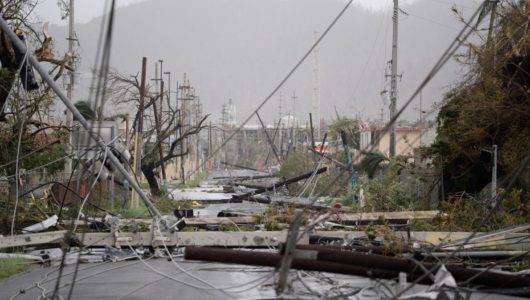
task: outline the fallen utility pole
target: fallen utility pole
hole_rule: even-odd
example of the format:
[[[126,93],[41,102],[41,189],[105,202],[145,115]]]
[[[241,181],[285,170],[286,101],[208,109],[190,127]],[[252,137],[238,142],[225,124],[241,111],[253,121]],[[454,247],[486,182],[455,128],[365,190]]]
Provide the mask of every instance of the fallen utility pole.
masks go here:
[[[397,278],[400,272],[407,272],[409,281],[420,277],[424,271],[419,268],[416,263],[410,260],[373,254],[359,253],[329,249],[330,250],[306,250],[298,256],[303,258],[293,258],[291,268],[313,271],[319,271],[385,279]],[[264,266],[279,267],[283,256],[277,253],[255,252],[192,246],[185,248],[185,259]],[[530,286],[530,278],[514,275],[498,273],[455,266],[447,266],[448,270],[458,282],[471,281],[476,284],[490,287],[513,288],[526,287]],[[432,269],[437,264],[431,263],[421,263],[428,269]],[[431,284],[431,279],[426,278],[420,283]]]
[[[28,50],[24,44],[13,31],[3,17],[0,16],[0,27],[8,36],[14,46],[19,50],[21,54],[26,56],[28,61],[40,75],[43,80],[47,83],[65,105],[73,114],[94,141],[100,146],[102,150],[106,150],[107,146],[97,133],[93,130],[84,117],[70,101],[63,92],[56,84],[45,69],[40,64],[37,60]],[[139,195],[151,212],[158,217],[163,217],[159,211],[151,202],[134,179],[124,167],[112,151],[107,151],[107,156],[112,164],[125,178],[129,184]]]
[[[202,247],[189,246],[185,248],[184,258],[190,260],[197,260],[248,265],[262,266],[266,266],[278,268],[282,260],[282,255],[276,253],[272,253],[251,251],[241,251],[218,248]],[[294,258],[291,264],[291,268],[310,271],[318,271],[368,277],[373,277],[385,279],[392,279],[398,277],[398,272],[350,265],[333,262],[310,259],[302,258]]]
[[[324,167],[319,169],[315,172],[310,172],[300,175],[296,177],[285,180],[272,185],[268,187],[256,189],[256,190],[251,192],[239,195],[234,195],[233,198],[236,199],[242,199],[247,198],[252,195],[264,193],[268,191],[271,191],[277,188],[293,183],[306,179],[314,175],[318,175],[327,171],[327,167]]]
[[[63,243],[68,243],[82,240],[85,247],[104,247],[108,246],[119,247],[120,242],[129,241],[131,245],[138,246],[156,246],[163,239],[168,247],[179,246],[239,247],[262,248],[276,247],[282,242],[286,240],[287,235],[287,231],[254,231],[250,232],[216,231],[195,231],[187,232],[183,231],[171,233],[165,232],[159,234],[155,232],[104,232],[76,233],[71,239],[65,240],[65,236],[66,230],[43,232],[10,236],[0,237],[0,249],[25,246],[42,245],[57,245]],[[309,242],[309,235],[300,235],[298,243],[300,244]]]
[[[408,273],[410,279],[415,279],[421,276],[425,272],[419,269],[417,263],[407,259],[374,254],[359,253],[348,251],[339,251],[332,249],[328,249],[320,248],[317,252],[317,260],[322,260],[371,268],[376,268]],[[512,288],[530,286],[530,278],[480,270],[451,265],[447,265],[446,268],[458,282],[462,282],[470,280],[477,284],[494,287],[499,287]],[[436,269],[437,263],[421,262],[424,267],[429,270]]]

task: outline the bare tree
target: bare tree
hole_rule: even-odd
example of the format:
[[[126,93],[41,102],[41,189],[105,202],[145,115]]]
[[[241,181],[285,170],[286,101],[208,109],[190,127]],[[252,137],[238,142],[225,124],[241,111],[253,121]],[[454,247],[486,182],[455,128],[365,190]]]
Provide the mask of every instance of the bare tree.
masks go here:
[[[206,128],[205,122],[209,115],[206,115],[190,126],[181,126],[179,118],[179,109],[174,107],[168,103],[164,108],[164,112],[160,113],[162,110],[160,106],[164,99],[167,99],[167,93],[162,94],[154,91],[152,86],[147,85],[146,88],[144,108],[143,145],[145,145],[143,155],[141,159],[140,168],[148,183],[153,196],[158,197],[162,195],[159,183],[156,177],[156,169],[162,168],[171,160],[178,157],[187,156],[189,153],[188,149],[182,149],[185,140],[195,135],[199,134],[202,129]],[[140,116],[139,109],[140,84],[137,76],[127,76],[114,72],[110,74],[109,95],[116,106],[124,106],[129,107],[133,105],[137,107],[137,111],[134,117],[133,124],[131,131],[127,133],[132,137],[139,123]],[[154,113],[158,113],[158,125],[160,129],[157,133],[154,117]],[[171,136],[175,135],[178,130],[182,133],[170,143],[167,143]],[[158,150],[161,146],[164,150],[161,158]]]

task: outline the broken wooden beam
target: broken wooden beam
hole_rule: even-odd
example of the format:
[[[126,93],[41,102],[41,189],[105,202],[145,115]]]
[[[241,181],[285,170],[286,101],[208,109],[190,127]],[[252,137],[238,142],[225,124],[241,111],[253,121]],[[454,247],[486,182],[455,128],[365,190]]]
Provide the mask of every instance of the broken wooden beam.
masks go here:
[[[440,212],[436,210],[430,211],[413,211],[391,212],[374,212],[352,213],[343,213],[332,215],[329,219],[329,221],[347,225],[355,225],[362,224],[368,222],[375,222],[379,221],[394,222],[394,223],[401,222],[405,222],[409,220],[429,220],[434,218],[440,215]]]

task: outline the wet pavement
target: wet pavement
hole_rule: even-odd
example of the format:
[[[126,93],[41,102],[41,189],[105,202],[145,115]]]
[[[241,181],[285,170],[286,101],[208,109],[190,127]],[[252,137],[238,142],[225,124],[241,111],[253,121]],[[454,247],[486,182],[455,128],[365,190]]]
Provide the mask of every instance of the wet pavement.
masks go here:
[[[176,265],[164,258],[113,263],[80,264],[71,299],[223,299],[275,299],[273,268],[188,261],[176,259],[180,268],[186,270],[187,274],[182,272]],[[297,299],[308,299],[329,298],[339,295],[343,295],[342,299],[382,299],[389,298],[400,289],[400,285],[393,281],[375,281],[360,277],[293,270],[290,275],[290,288],[286,298]],[[33,299],[44,296],[51,296],[57,280],[57,268],[36,267],[27,272],[0,282],[0,299]],[[59,284],[58,294],[62,299],[66,299],[73,280],[72,275],[74,266],[66,266]],[[474,293],[470,299],[517,299],[512,297]],[[406,295],[423,291],[427,287],[418,285]],[[199,280],[208,282],[216,288],[211,287]],[[38,281],[41,288],[34,287]]]

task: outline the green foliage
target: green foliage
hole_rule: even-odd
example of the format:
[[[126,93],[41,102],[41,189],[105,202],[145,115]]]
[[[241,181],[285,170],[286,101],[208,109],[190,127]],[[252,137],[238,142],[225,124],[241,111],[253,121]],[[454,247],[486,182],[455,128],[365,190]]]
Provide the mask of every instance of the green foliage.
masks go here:
[[[0,67],[0,78],[1,78],[5,77],[9,75],[9,70],[6,68]]]
[[[139,207],[135,209],[132,209],[128,207],[123,208],[121,203],[115,203],[115,206],[113,210],[112,210],[115,214],[119,215],[124,218],[149,218],[150,216],[148,209],[142,201],[140,201],[139,206]]]
[[[188,188],[199,187],[202,181],[206,178],[207,174],[206,172],[201,172],[192,177],[183,184],[179,184],[178,187],[181,188]]]
[[[280,170],[278,174],[280,177],[287,178],[293,177],[311,171],[314,167],[314,163],[311,155],[303,152],[298,152],[294,153],[291,153],[287,158],[282,165]]]
[[[478,229],[478,231],[491,231],[530,222],[530,203],[529,199],[521,201],[521,190],[513,190],[509,192],[502,192],[499,198],[501,202],[500,209],[496,209],[491,212],[491,204],[480,201],[468,194],[455,195],[445,202],[441,203],[439,209],[441,213],[438,217],[433,220],[432,224],[437,230],[446,231],[473,231]],[[491,214],[488,220],[482,227],[477,227]]]
[[[378,176],[364,184],[363,185],[366,209],[374,211],[390,211],[413,210],[419,209],[425,201],[424,197],[428,197],[421,192],[426,190],[426,183],[422,177],[410,174],[406,175],[400,175],[403,166],[396,160],[391,160],[388,167],[381,176]]]
[[[85,100],[80,100],[74,104],[75,106],[81,114],[86,120],[96,120],[97,118],[97,114],[92,108],[90,102],[89,102]]]
[[[472,67],[467,79],[447,94],[438,117],[438,128],[436,141],[426,154],[434,156],[435,165],[443,167],[446,194],[464,191],[476,194],[491,182],[492,157],[482,149],[490,149],[493,144],[498,145],[498,168],[499,178],[512,173],[530,151],[530,101],[528,101],[528,91],[530,87],[530,12],[522,7],[508,5],[499,7],[499,24],[493,34],[492,48],[486,43],[478,47],[473,45],[470,50],[473,60],[468,62]],[[518,182],[518,187],[524,187],[524,178]]]
[[[65,144],[59,143],[44,148],[40,151],[35,152],[19,160],[19,169],[29,170],[40,166],[47,165],[37,171],[45,171],[53,175],[64,168],[64,160],[60,160],[56,162],[51,163],[66,155]],[[15,174],[15,164],[11,163],[17,156],[18,139],[2,142],[2,137],[0,137],[0,165],[4,165],[0,169],[0,173],[11,175]],[[33,139],[23,137],[21,143],[19,157],[22,157],[36,149],[43,147],[42,143]]]
[[[7,278],[13,275],[24,271],[29,268],[30,265],[27,260],[20,258],[7,258],[3,259],[0,259],[0,280]]]
[[[348,183],[349,177],[348,172],[343,172],[336,169],[330,169],[328,172],[318,175],[316,186],[314,190],[313,196],[345,196],[348,192]],[[311,154],[304,152],[294,152],[296,153],[291,153],[282,165],[278,175],[284,178],[291,178],[309,172],[314,171],[315,165]],[[306,181],[302,181],[289,185],[289,193],[293,196],[298,196],[303,189],[303,186]],[[307,196],[311,188],[308,188],[304,196]]]
[[[359,163],[359,168],[365,172],[368,176],[369,178],[373,178],[375,173],[383,162],[389,161],[389,158],[387,156],[380,152],[366,152],[368,153],[364,153],[364,156],[360,164]]]
[[[37,166],[48,164],[50,162],[55,161],[65,156],[66,156],[66,150],[64,144],[57,144],[52,146],[46,151],[35,154],[21,161],[25,169],[31,169]],[[53,174],[63,170],[65,162],[66,161],[62,160],[46,166],[45,169],[48,173]]]
[[[342,143],[340,133],[342,131],[344,131],[346,135],[346,139],[349,147],[351,147],[354,149],[359,149],[360,141],[359,121],[355,119],[348,118],[340,118],[333,121],[329,126],[329,132],[330,138],[334,139]]]
[[[35,203],[38,201],[28,200],[31,202],[27,203],[20,201],[17,210],[17,217],[14,225],[14,229],[17,233],[22,228],[42,221],[46,216],[40,212],[43,210],[50,212],[42,203]],[[10,234],[11,225],[14,207],[14,201],[8,198],[8,195],[0,195],[0,235],[6,235]]]
[[[191,207],[191,201],[176,201],[172,199],[168,198],[161,198],[163,199],[158,199],[155,203],[155,205],[159,210],[162,214],[173,214],[173,211],[177,209],[187,209]]]

